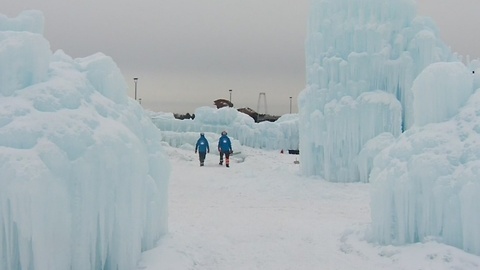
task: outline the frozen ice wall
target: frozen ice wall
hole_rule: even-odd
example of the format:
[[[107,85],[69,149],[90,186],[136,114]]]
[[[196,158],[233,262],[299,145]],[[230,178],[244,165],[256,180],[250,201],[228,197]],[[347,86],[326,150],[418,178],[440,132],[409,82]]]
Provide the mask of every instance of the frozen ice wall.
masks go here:
[[[306,47],[307,87],[299,96],[299,121],[301,164],[302,172],[307,175],[319,175],[330,181],[339,182],[359,181],[361,177],[359,173],[358,155],[367,141],[387,131],[395,137],[413,125],[413,94],[411,90],[414,80],[423,69],[433,62],[454,60],[454,56],[446,46],[437,38],[438,34],[433,22],[424,18],[416,17],[414,0],[312,0]]]
[[[413,127],[400,136],[392,145],[384,149],[375,159],[370,179],[372,187],[372,199],[371,203],[373,240],[385,244],[402,244],[434,239],[458,247],[480,256],[480,214],[478,204],[480,189],[480,88],[473,82],[478,81],[480,74],[472,74],[471,69],[459,63],[437,63],[428,67],[418,77],[413,84],[415,122]]]
[[[167,230],[167,183],[169,175],[169,163],[160,146],[160,133],[137,103],[127,97],[125,81],[112,59],[100,53],[83,59],[73,59],[60,51],[52,54],[48,43],[42,36],[43,16],[40,12],[29,11],[12,20],[0,15],[0,270],[20,269],[39,270],[64,269],[80,270],[89,269],[134,269],[141,252],[151,247]]]
[[[178,132],[195,132],[196,141],[199,132],[204,132],[215,133],[218,135],[224,130],[228,131],[228,136],[233,139],[238,140],[241,145],[269,150],[292,149],[299,150],[298,115],[294,114],[288,114],[281,116],[276,122],[267,122],[255,123],[251,117],[232,108],[225,107],[219,109],[208,107],[201,107],[196,109],[194,119],[181,120],[175,119],[172,113],[151,113],[152,120],[155,124],[163,133]],[[174,140],[167,141],[174,146],[178,146],[187,143],[192,143],[190,136],[179,136]],[[164,140],[173,136],[163,136]],[[180,139],[185,137],[186,141]]]

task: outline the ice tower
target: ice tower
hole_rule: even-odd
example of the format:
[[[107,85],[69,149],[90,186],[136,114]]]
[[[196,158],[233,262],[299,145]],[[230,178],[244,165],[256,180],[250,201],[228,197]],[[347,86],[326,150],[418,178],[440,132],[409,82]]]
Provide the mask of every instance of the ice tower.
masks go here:
[[[454,60],[454,56],[440,40],[434,23],[429,19],[416,17],[416,9],[414,0],[312,0],[306,45],[307,87],[299,96],[299,118],[301,165],[302,171],[305,175],[321,175],[328,181],[339,182],[359,181],[358,155],[365,143],[385,131],[396,137],[413,124],[412,94],[411,90],[414,80],[423,69],[433,62]]]

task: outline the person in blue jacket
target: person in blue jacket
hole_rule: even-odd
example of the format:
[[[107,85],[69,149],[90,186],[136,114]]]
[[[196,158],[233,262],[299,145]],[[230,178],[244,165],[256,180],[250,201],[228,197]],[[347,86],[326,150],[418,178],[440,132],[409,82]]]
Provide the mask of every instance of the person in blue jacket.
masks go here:
[[[198,150],[199,156],[200,166],[204,166],[204,162],[206,157],[206,154],[209,153],[209,145],[208,141],[205,137],[203,131],[201,134],[200,132],[200,137],[197,141],[195,149],[195,153],[197,153]]]
[[[233,152],[230,139],[229,138],[226,131],[222,131],[221,136],[219,139],[218,145],[218,149],[220,156],[220,160],[219,165],[223,165],[223,157],[225,154],[225,161],[226,167],[229,167],[229,157]]]

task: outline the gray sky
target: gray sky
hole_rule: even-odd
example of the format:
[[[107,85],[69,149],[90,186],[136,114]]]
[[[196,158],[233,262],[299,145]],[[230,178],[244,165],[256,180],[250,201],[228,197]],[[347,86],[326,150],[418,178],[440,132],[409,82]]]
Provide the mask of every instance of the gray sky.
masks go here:
[[[304,45],[307,24],[309,0],[141,0],[137,1],[115,0],[0,0],[0,12],[12,18],[25,9],[37,9],[43,11],[45,18],[45,37],[50,41],[52,50],[62,49],[72,57],[85,57],[100,51],[112,57],[121,69],[130,88],[129,95],[134,97],[134,86],[133,77],[138,77],[137,94],[145,107],[155,111],[190,112],[201,106],[212,106],[215,99],[229,97],[228,89],[232,89],[232,101],[237,108],[248,107],[257,110],[260,92],[266,92],[268,114],[283,114],[289,112],[290,95],[293,102],[292,112],[297,112],[296,100],[298,93],[305,88],[305,68]],[[478,58],[480,54],[480,0],[418,0],[418,14],[431,17],[436,21],[442,38],[455,51]],[[264,110],[263,99],[259,111]]]

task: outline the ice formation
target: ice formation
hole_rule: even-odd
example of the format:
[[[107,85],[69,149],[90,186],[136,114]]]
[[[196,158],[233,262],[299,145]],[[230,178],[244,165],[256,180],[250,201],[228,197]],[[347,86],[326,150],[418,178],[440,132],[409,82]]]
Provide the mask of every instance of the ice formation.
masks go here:
[[[370,174],[373,167],[373,163],[374,159],[381,151],[394,143],[396,138],[389,132],[385,132],[380,134],[372,139],[366,142],[363,147],[358,156],[358,166],[360,181],[365,183],[369,181]]]
[[[479,60],[460,62],[439,39],[433,21],[415,16],[415,2],[410,0],[313,0],[306,48],[307,64],[307,87],[299,97],[299,117],[300,147],[302,171],[308,175],[319,175],[330,181],[344,182],[351,181],[372,182],[372,240],[384,244],[404,244],[433,239],[458,247],[480,256],[480,217],[476,201],[480,188],[480,74]]]
[[[301,167],[304,174],[323,176],[327,181],[342,182],[360,181],[358,155],[365,143],[381,133],[388,132],[397,137],[413,124],[413,95],[411,91],[414,80],[422,70],[430,64],[435,62],[455,60],[454,54],[437,38],[438,34],[434,23],[430,20],[415,16],[415,4],[413,0],[393,0],[388,2],[381,0],[312,0],[311,11],[306,45],[307,87],[299,96],[299,112]]]
[[[126,83],[113,60],[102,54],[97,54],[81,59],[73,59],[61,51],[51,53],[48,41],[42,36],[43,26],[43,14],[37,11],[28,11],[13,19],[0,15],[0,270],[22,269],[39,270],[64,269],[134,269],[142,251],[151,248],[167,229],[167,185],[170,167],[161,147],[159,131],[137,103],[126,96]]]
[[[480,192],[480,88],[473,86],[479,75],[472,75],[471,70],[458,63],[440,63],[429,66],[415,81],[413,86],[415,103],[414,115],[426,115],[415,119],[414,126],[399,137],[396,142],[382,151],[374,160],[374,164],[370,179],[372,187],[372,229],[374,240],[384,244],[402,244],[420,241],[430,238],[458,247],[480,256],[480,217],[477,198]]]
[[[299,147],[298,114],[288,114],[281,116],[276,122],[267,122],[255,123],[251,117],[232,108],[225,107],[218,109],[210,107],[200,107],[195,110],[195,118],[182,120],[175,119],[172,113],[151,112],[151,117],[156,126],[162,131],[162,138],[172,146],[177,147],[185,143],[194,144],[198,138],[198,133],[203,132],[211,133],[209,141],[217,136],[224,130],[228,131],[228,136],[237,141],[242,145],[269,150],[293,149],[297,150]],[[172,132],[178,133],[191,132],[194,133],[182,139],[185,136],[168,136]]]

